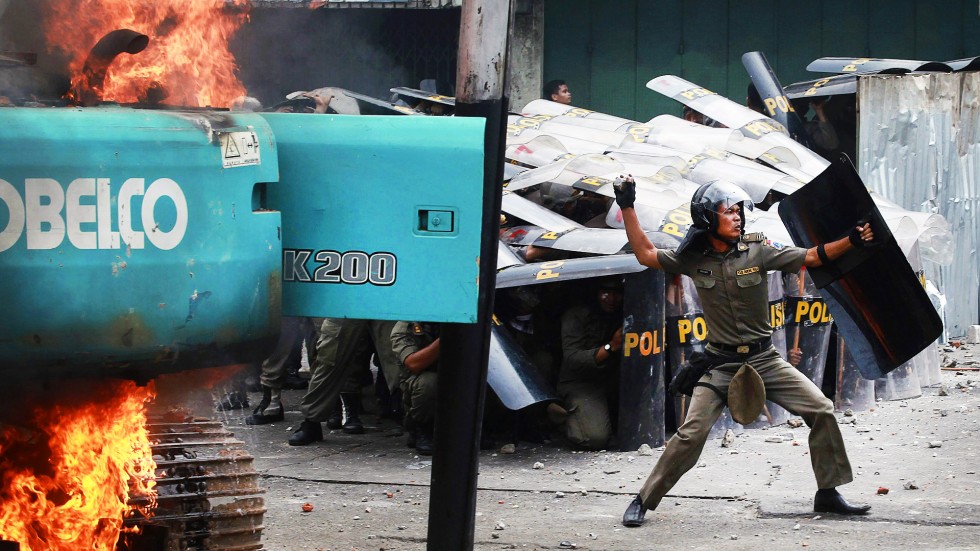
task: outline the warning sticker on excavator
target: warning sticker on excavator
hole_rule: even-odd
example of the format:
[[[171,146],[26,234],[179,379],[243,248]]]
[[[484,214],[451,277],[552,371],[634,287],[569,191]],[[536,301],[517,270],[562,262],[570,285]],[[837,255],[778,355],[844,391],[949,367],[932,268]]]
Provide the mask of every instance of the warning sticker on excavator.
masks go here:
[[[255,133],[251,131],[237,131],[219,133],[222,161],[222,167],[227,168],[256,165],[261,163],[260,155],[259,142]]]

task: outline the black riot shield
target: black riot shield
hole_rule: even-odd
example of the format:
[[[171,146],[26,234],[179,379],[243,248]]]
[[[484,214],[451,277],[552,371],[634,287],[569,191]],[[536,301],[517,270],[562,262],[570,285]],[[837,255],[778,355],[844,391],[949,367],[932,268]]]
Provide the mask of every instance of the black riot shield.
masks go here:
[[[854,74],[842,74],[790,84],[784,88],[784,92],[789,99],[793,99],[850,94],[856,93],[858,75]]]
[[[836,394],[835,409],[842,412],[849,409],[853,411],[867,411],[875,406],[875,382],[861,376],[858,366],[851,355],[844,339],[836,334],[832,339],[834,356],[832,364],[836,370]]]
[[[817,292],[804,268],[798,274],[786,274],[784,278],[786,283],[785,321],[788,351],[799,350],[800,361],[796,368],[805,374],[816,386],[821,388],[826,368],[826,361],[831,332],[832,317],[823,298]]]
[[[513,336],[495,320],[491,325],[491,337],[488,364],[487,382],[506,407],[511,410],[518,410],[545,400],[556,400],[557,396],[533,362],[515,341]]]
[[[929,61],[901,59],[868,58],[830,57],[822,57],[813,61],[807,66],[807,70],[813,72],[840,73],[869,73],[892,74],[903,74],[911,72],[926,72],[931,71],[948,72],[953,69],[948,63]]]
[[[765,114],[781,123],[788,130],[791,137],[796,141],[805,146],[810,147],[810,141],[800,117],[787,97],[776,76],[762,52],[755,51],[742,54],[742,62],[748,73],[752,82],[759,94],[765,109]]]
[[[916,355],[941,334],[942,322],[932,304],[849,159],[843,155],[811,182],[781,201],[778,213],[797,246],[808,248],[846,236],[859,220],[869,220],[875,235],[875,245],[851,250],[833,263],[809,270],[810,276],[820,290],[864,377],[876,380]]]
[[[644,443],[654,447],[662,446],[665,441],[664,407],[665,403],[664,362],[665,330],[664,306],[665,278],[663,271],[649,269],[627,275],[623,301],[624,317],[622,357],[620,371],[620,389],[618,427],[619,447],[624,450],[635,450]]]

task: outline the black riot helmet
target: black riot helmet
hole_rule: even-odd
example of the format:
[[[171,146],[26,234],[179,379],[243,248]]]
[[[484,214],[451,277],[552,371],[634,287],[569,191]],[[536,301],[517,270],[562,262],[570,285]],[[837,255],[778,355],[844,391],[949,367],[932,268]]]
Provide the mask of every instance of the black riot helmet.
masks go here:
[[[725,210],[736,204],[740,204],[743,213],[753,210],[754,204],[748,194],[740,187],[730,182],[722,180],[715,180],[699,187],[692,197],[690,209],[694,227],[703,230],[715,231],[718,226],[717,214],[719,210]]]

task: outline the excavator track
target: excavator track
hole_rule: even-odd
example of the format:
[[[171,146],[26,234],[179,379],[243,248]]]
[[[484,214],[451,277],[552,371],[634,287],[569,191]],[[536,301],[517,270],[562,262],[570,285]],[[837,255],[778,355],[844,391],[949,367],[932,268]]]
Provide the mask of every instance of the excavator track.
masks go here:
[[[121,548],[137,550],[170,551],[200,550],[249,551],[263,549],[261,538],[265,508],[252,457],[241,442],[219,422],[170,411],[160,414],[151,412],[147,422],[153,456],[156,463],[156,504],[149,509],[150,517],[138,512],[152,503],[147,497],[132,497],[129,505],[137,507],[125,521],[126,526],[141,526],[139,535],[125,535]]]

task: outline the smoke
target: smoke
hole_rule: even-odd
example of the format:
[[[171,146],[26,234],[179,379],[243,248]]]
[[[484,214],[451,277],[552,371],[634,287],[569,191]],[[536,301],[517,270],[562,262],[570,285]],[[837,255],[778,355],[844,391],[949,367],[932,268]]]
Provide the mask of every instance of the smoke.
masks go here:
[[[390,97],[389,88],[397,86],[419,86],[410,81],[410,72],[394,60],[393,54],[386,52],[381,43],[386,18],[394,16],[391,10],[365,9],[311,9],[253,9],[250,23],[240,30],[231,46],[240,67],[239,75],[250,95],[259,98],[265,106],[280,102],[289,92],[327,87],[338,87],[383,99]],[[405,10],[399,10],[398,16],[404,15]]]

